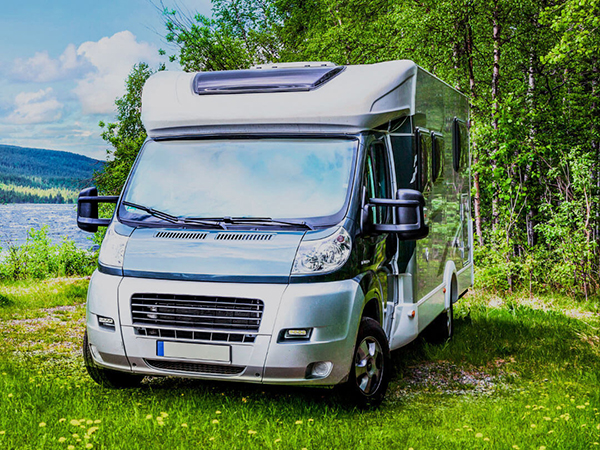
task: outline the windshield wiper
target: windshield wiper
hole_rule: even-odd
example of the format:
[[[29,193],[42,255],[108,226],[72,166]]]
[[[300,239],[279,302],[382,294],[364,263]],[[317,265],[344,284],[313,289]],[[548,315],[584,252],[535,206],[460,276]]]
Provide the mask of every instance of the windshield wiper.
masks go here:
[[[227,229],[221,222],[217,221],[212,221],[197,219],[192,219],[184,218],[176,216],[148,207],[127,201],[123,201],[122,203],[127,206],[142,210],[153,216],[169,222],[177,224],[182,223],[187,223],[205,226],[218,227],[223,229]]]
[[[233,224],[254,223],[279,225],[294,226],[302,227],[307,229],[314,230],[314,228],[309,224],[303,221],[302,222],[286,221],[278,220],[267,217],[223,217],[222,220],[225,223]]]

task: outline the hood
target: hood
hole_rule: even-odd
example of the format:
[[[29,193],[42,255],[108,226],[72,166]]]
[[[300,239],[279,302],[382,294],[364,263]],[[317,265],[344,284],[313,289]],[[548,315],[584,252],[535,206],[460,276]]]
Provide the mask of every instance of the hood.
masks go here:
[[[298,246],[305,232],[301,231],[219,231],[140,228],[133,231],[128,241],[124,255],[123,268],[124,276],[133,276],[166,279],[210,281],[287,283]]]

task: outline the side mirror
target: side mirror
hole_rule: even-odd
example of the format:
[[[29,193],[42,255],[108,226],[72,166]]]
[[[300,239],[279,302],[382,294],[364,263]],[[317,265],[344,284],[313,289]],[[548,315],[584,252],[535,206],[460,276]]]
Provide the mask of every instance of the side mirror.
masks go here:
[[[77,210],[77,224],[80,229],[87,232],[96,232],[99,226],[109,226],[111,219],[104,219],[98,218],[98,203],[117,203],[119,196],[98,196],[98,192],[96,187],[89,187],[81,191],[78,197]]]
[[[425,200],[421,192],[409,189],[399,189],[396,195],[396,199],[369,199],[369,206],[386,207],[395,207],[397,212],[397,224],[375,224],[371,225],[372,229],[377,232],[396,233],[401,240],[418,240],[427,237],[430,228],[425,224],[424,215]]]

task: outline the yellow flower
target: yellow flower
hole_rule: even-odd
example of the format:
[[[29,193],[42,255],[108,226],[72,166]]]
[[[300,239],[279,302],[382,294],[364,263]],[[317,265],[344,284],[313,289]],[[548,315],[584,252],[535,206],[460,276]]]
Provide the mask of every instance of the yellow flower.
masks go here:
[[[221,413],[221,411],[217,410],[215,413],[215,414],[220,415]]]
[[[90,427],[87,432],[88,435],[91,435],[99,429],[99,427],[93,426],[95,427]]]
[[[69,450],[73,450],[76,448],[72,445],[70,445],[66,448]]]
[[[65,422],[67,420],[65,418],[61,418],[60,420],[59,418],[59,423]]]
[[[490,441],[491,440],[487,437],[486,437],[482,440],[486,441]]]
[[[45,427],[46,425],[46,423],[44,422],[40,422],[39,425],[39,427]]]
[[[79,424],[80,424],[78,420],[74,419],[72,419],[69,423],[74,426],[79,426]]]
[[[5,430],[1,430],[0,433],[0,435],[5,435],[6,431]]]
[[[273,442],[276,443],[281,442],[281,440],[282,439],[278,438]]]
[[[577,405],[576,408],[579,409],[585,409],[586,406],[584,405]]]
[[[475,437],[478,438],[482,438],[483,436],[483,434],[481,433],[476,433]]]
[[[219,420],[215,419],[213,419],[212,422],[212,424],[218,424],[219,422]]]
[[[90,449],[94,447],[93,446],[91,443],[87,443],[85,446],[86,449]]]
[[[86,422],[87,425],[89,425],[93,424],[93,420],[88,419]]]
[[[147,414],[149,415],[146,415],[146,419],[148,420],[152,419],[153,416],[151,414]]]
[[[216,439],[214,437],[210,437],[209,439],[210,441],[214,441]]]
[[[537,425],[533,423],[531,424],[530,425],[531,428],[536,428],[537,426]]]
[[[76,439],[79,438],[79,435],[75,433],[76,434],[72,434],[72,437]]]
[[[187,423],[183,423],[182,422],[181,427],[187,428],[188,427]]]
[[[545,446],[541,446],[540,445],[539,450],[546,450],[546,447]]]
[[[550,430],[549,429],[548,434],[550,434],[554,433],[554,430]]]
[[[94,424],[100,424],[102,421],[99,419],[95,420],[94,419]]]
[[[161,412],[161,416],[165,418],[168,417],[168,413],[164,412]]]
[[[58,440],[59,443],[62,443],[66,441],[66,438],[64,437],[60,437]]]
[[[298,420],[294,423],[297,425],[299,425],[303,423],[303,421],[302,420]]]
[[[248,434],[253,435],[257,433],[255,430],[248,430]]]
[[[516,450],[519,450],[520,449],[519,446],[515,445],[513,445],[512,448]]]
[[[11,394],[10,392],[8,395],[9,398],[12,398],[13,396],[12,392]]]
[[[549,417],[544,417],[544,420],[549,421],[552,419]]]

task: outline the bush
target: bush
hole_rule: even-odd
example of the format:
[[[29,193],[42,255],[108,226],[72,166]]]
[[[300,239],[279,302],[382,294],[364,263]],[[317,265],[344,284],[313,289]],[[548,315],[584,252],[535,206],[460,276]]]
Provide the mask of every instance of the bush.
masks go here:
[[[64,276],[83,276],[90,275],[96,266],[97,260],[97,252],[90,252],[76,247],[74,242],[65,237],[60,244],[53,245],[47,233],[48,227],[44,226],[40,230],[30,229],[26,243],[21,246],[9,246],[4,257],[0,262],[0,279],[8,280],[35,279]]]

